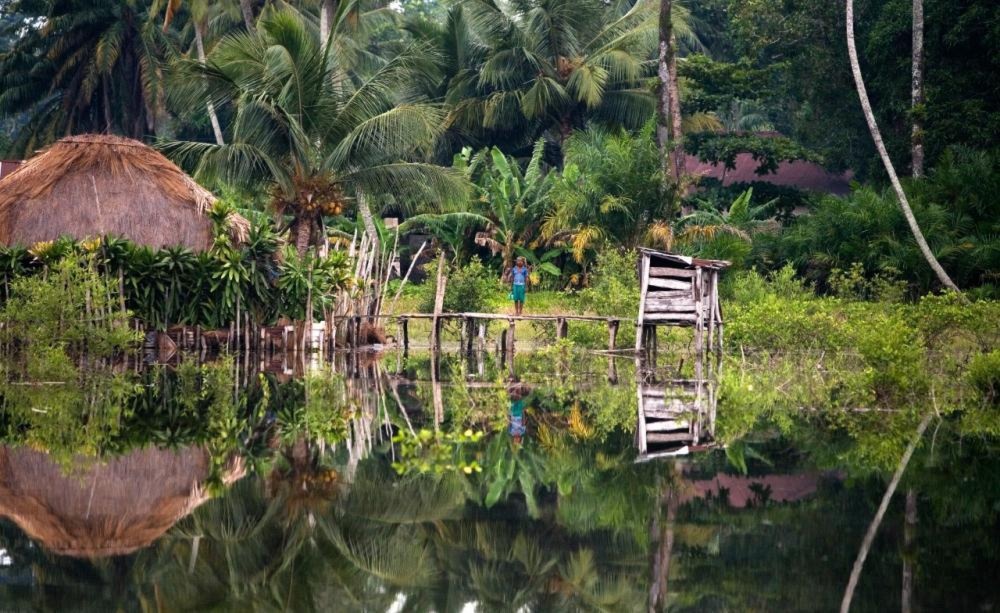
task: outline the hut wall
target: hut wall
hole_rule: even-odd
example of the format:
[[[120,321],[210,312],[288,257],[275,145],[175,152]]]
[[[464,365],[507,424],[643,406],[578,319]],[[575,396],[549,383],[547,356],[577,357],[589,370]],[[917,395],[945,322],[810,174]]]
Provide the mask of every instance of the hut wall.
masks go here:
[[[155,182],[147,178],[133,176],[127,181],[111,174],[92,174],[88,176],[73,173],[57,183],[44,198],[28,200],[8,211],[5,222],[0,228],[0,243],[28,246],[40,241],[54,240],[65,234],[80,239],[110,235],[119,236],[153,248],[180,245],[196,250],[205,250],[212,245],[212,221],[189,203],[170,201]]]

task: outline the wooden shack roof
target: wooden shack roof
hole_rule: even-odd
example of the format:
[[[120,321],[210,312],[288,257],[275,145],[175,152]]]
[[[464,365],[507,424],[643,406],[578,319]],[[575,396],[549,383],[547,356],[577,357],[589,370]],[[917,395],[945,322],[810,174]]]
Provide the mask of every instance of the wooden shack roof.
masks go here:
[[[659,251],[647,248],[639,248],[639,252],[652,258],[658,258],[687,269],[704,268],[715,270],[722,270],[731,266],[731,262],[723,260],[716,260],[697,258]]]

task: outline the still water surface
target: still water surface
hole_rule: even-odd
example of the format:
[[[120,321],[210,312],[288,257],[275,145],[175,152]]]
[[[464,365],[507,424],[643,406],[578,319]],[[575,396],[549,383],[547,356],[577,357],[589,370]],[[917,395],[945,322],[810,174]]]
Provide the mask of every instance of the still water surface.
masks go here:
[[[583,354],[520,355],[513,371],[493,358],[350,356],[341,364],[290,368],[287,363],[115,366],[80,371],[74,381],[38,381],[7,375],[0,417],[0,611],[516,611],[647,611],[651,604],[668,611],[836,611],[861,543],[891,476],[882,448],[855,432],[872,416],[830,418],[799,412],[756,422],[737,441],[725,437],[745,416],[728,414],[724,395],[695,443],[660,446],[676,455],[649,459],[636,449],[637,411],[644,389],[671,390],[670,374],[637,374],[633,361]],[[908,598],[914,611],[986,611],[1000,608],[1000,450],[994,437],[958,435],[946,420],[933,424],[910,464],[866,559],[852,611],[900,610]],[[902,429],[915,430],[913,416],[885,415]]]

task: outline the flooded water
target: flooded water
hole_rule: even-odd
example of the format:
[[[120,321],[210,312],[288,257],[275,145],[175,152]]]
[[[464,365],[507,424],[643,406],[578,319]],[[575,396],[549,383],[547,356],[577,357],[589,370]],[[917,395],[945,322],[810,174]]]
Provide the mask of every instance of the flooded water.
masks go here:
[[[795,409],[751,417],[712,382],[684,380],[677,369],[646,370],[631,359],[556,349],[520,355],[512,366],[489,354],[465,357],[347,355],[331,364],[289,365],[288,360],[145,366],[122,364],[64,372],[63,378],[42,381],[6,367],[0,425],[0,611],[780,611],[838,611],[866,532],[921,415],[885,412],[826,415]],[[987,611],[1000,609],[1000,444],[983,429],[973,436],[948,419],[933,421],[918,446],[867,554],[851,604],[854,611]]]

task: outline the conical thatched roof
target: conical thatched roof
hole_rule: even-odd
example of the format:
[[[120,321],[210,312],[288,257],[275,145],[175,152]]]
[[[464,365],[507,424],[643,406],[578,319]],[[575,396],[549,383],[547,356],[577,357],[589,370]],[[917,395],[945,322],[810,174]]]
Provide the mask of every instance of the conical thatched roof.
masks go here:
[[[0,243],[7,245],[19,244],[26,246],[67,235],[82,239],[109,235],[118,236],[155,248],[180,245],[196,250],[206,250],[212,245],[212,223],[206,213],[215,198],[159,152],[135,140],[109,135],[78,135],[62,139],[22,165],[14,172],[0,181]],[[238,240],[245,235],[248,223],[240,216],[231,216],[231,229]]]
[[[202,486],[209,473],[208,453],[202,447],[190,447],[178,450],[142,449],[105,461],[78,458],[69,472],[45,453],[27,448],[0,447],[0,517],[9,517],[30,537],[49,551],[61,555],[91,558],[128,554],[151,544],[178,521],[207,499]],[[243,462],[234,461],[223,478],[229,483],[243,475]]]

